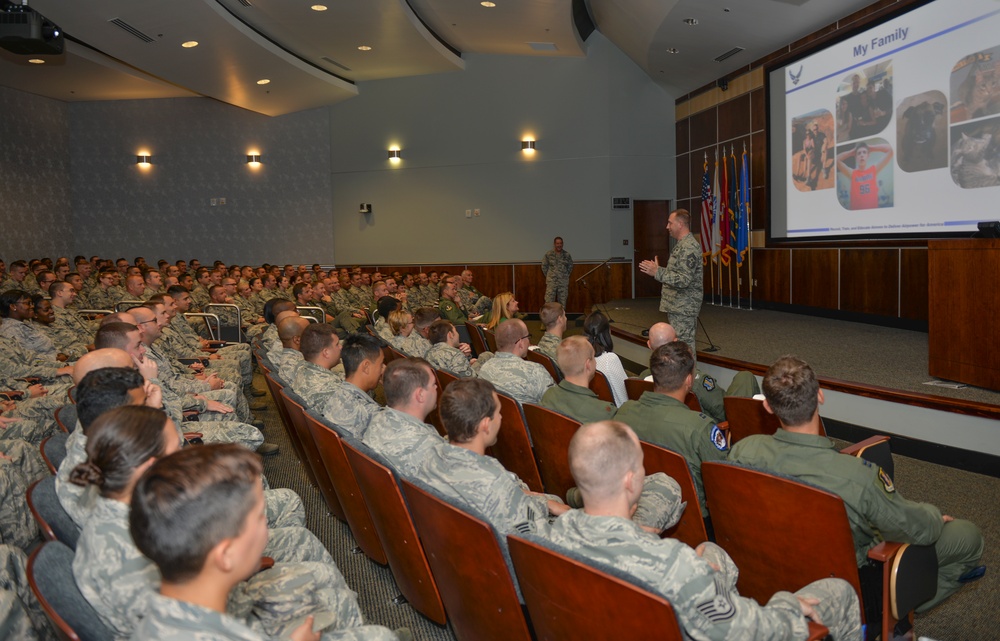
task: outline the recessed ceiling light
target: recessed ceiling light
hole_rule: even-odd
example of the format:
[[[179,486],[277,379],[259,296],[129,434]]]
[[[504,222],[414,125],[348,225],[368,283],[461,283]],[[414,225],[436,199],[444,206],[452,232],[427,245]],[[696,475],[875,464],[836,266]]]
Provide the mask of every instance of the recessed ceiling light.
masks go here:
[[[36,64],[44,64],[45,60],[37,58],[33,58],[28,60],[29,63]]]
[[[496,6],[495,2],[494,2],[487,0],[480,3],[483,7],[491,8]]]
[[[329,8],[327,6],[320,4],[316,4],[311,6],[311,9],[320,12],[325,11]]]
[[[358,50],[363,51],[369,51],[373,48],[372,47],[365,45],[363,45],[358,47]]]
[[[687,18],[682,21],[687,25],[692,26],[699,24],[699,21],[695,18]]]
[[[257,81],[258,86],[259,85],[266,85],[270,83],[270,79],[265,78]]]
[[[199,45],[200,44],[196,41],[190,40],[192,41],[187,41],[182,43],[181,46],[184,48],[193,48]]]
[[[670,54],[675,54],[679,53],[679,50],[676,48],[672,47],[665,50]]]

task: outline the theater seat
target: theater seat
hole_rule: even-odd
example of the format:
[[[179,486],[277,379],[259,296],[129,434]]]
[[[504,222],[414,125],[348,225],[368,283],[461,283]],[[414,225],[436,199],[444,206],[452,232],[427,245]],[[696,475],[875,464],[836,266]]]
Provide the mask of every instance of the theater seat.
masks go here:
[[[72,572],[74,551],[59,541],[50,541],[43,544],[32,553],[28,560],[27,573],[30,587],[41,605],[43,610],[57,631],[60,638],[81,641],[106,641],[115,637],[101,621],[96,612],[79,591]]]
[[[526,423],[531,437],[542,482],[546,492],[558,496],[565,501],[567,491],[576,484],[570,472],[568,460],[568,449],[570,441],[581,423],[563,415],[538,405],[528,403],[523,406]]]
[[[26,499],[29,508],[44,538],[49,541],[58,541],[75,551],[80,533],[80,529],[61,505],[55,491],[55,476],[47,476],[33,483],[27,490]]]

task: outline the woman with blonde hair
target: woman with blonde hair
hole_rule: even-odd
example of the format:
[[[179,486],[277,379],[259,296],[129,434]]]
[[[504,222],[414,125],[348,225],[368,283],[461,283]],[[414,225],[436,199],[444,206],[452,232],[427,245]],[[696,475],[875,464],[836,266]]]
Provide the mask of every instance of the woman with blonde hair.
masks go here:
[[[491,310],[480,319],[479,323],[489,330],[494,330],[502,322],[510,319],[519,318],[518,311],[518,301],[514,299],[514,295],[510,292],[504,292],[494,297]]]

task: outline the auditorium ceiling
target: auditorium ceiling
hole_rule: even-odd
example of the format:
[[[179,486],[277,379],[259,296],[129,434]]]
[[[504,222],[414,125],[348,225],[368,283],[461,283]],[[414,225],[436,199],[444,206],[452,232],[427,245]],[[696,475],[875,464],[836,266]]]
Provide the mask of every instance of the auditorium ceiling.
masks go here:
[[[278,115],[344,101],[363,91],[365,82],[409,76],[463,72],[466,54],[560,57],[585,57],[587,45],[577,28],[572,0],[256,0],[27,0],[30,7],[58,25],[67,36],[63,55],[26,56],[0,50],[0,85],[67,101],[204,96],[267,115]],[[594,25],[663,87],[677,96],[700,87],[869,4],[869,0],[578,0],[577,13],[585,9]],[[715,59],[738,48],[743,48],[720,62]]]

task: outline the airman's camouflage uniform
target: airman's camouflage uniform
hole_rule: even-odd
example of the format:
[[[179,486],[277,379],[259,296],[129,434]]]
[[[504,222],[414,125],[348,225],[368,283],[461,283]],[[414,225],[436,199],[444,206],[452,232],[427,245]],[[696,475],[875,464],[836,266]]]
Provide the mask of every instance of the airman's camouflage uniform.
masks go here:
[[[546,289],[544,297],[545,302],[559,301],[565,309],[567,302],[569,281],[573,267],[573,260],[570,254],[564,250],[558,253],[553,249],[546,252],[541,263],[541,268],[546,280]]]
[[[409,414],[387,407],[373,416],[363,436],[363,442],[370,448],[384,457],[396,470],[399,474],[406,476],[417,476],[420,468],[432,448],[449,446],[434,427],[417,419]]]
[[[555,361],[557,358],[557,349],[563,338],[549,333],[544,333],[538,342],[536,351],[547,356]]]
[[[499,389],[510,395],[522,403],[538,403],[547,389],[555,383],[542,365],[529,362],[511,353],[505,352],[498,352],[480,368],[479,376],[491,382]]]
[[[345,382],[331,390],[324,406],[316,406],[327,420],[349,432],[359,439],[363,437],[373,416],[380,410],[380,406],[371,397],[349,381]]]
[[[343,378],[333,371],[304,360],[302,365],[298,369],[294,379],[290,384],[291,389],[303,399],[305,408],[318,412],[322,411],[335,388],[344,384]]]
[[[677,242],[666,265],[658,268],[654,278],[663,284],[661,294],[660,311],[667,313],[669,322],[676,331],[678,339],[688,344],[693,354],[697,354],[695,340],[696,325],[704,294],[703,267],[700,242],[690,233]]]

